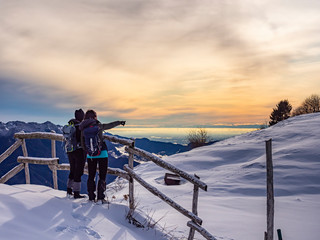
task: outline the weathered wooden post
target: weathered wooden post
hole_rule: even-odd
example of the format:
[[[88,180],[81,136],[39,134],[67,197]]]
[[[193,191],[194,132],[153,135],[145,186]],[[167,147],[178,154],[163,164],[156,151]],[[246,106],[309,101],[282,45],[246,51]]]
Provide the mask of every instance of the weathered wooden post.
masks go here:
[[[129,203],[130,213],[131,215],[134,210],[134,182],[132,177],[130,175],[129,186]],[[133,169],[134,157],[134,155],[131,151],[129,154],[129,160],[128,165],[130,169]],[[133,139],[132,138],[133,142],[131,146],[130,147],[130,148],[134,148],[135,144],[135,140]]]
[[[56,142],[53,138],[51,141],[51,146],[52,158],[56,158]],[[55,133],[55,131],[53,130],[50,131],[53,133]]]
[[[24,163],[25,174],[26,184],[30,184],[30,178],[29,163]],[[24,157],[28,157],[28,154],[26,144],[26,140],[24,139],[22,139],[22,149]]]
[[[196,215],[198,215],[197,206],[198,206],[198,202],[199,188],[195,183],[194,185],[193,196],[192,209],[192,213]],[[191,227],[190,228],[188,240],[193,240],[195,232],[195,229]],[[198,177],[195,173],[194,176],[198,179],[200,179],[200,177]]]
[[[53,179],[54,189],[58,189],[58,185],[57,170],[57,166],[55,163],[53,166],[52,164],[51,171],[52,169]],[[51,146],[52,158],[56,158],[56,142],[53,138],[51,141]],[[53,130],[50,131],[53,133],[55,133],[55,131]]]
[[[266,156],[267,176],[267,231],[265,236],[266,240],[272,240],[274,239],[273,235],[274,235],[274,198],[273,177],[273,172],[272,151],[272,139],[266,141]]]

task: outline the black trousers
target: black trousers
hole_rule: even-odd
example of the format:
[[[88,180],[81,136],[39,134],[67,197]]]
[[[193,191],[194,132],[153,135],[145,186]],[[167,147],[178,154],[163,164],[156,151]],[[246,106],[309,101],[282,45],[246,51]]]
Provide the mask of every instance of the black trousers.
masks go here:
[[[68,157],[70,165],[70,168],[69,179],[74,181],[75,182],[81,182],[81,178],[83,174],[84,170],[85,163],[86,159],[86,155],[84,151],[81,148],[69,153],[68,152]]]
[[[88,165],[88,176],[87,187],[89,198],[90,200],[94,200],[96,196],[94,192],[95,192],[96,188],[96,184],[95,180],[97,169],[98,164],[99,166],[99,176],[97,192],[97,199],[100,200],[105,198],[105,194],[104,193],[106,189],[106,178],[108,166],[108,158],[89,158],[87,159]]]

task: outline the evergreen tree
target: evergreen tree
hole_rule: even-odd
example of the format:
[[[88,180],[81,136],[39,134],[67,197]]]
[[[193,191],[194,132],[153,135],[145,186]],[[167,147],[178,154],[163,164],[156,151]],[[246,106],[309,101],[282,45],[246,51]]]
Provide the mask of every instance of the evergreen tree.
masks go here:
[[[276,108],[273,108],[273,110],[270,116],[270,118],[269,125],[271,126],[277,123],[290,117],[290,113],[292,109],[292,105],[290,104],[288,100],[281,100],[276,106]]]

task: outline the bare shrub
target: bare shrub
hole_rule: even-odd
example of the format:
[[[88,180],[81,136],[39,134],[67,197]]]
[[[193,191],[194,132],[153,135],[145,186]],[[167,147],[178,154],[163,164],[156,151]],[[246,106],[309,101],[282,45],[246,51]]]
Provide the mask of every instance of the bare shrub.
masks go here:
[[[187,140],[191,148],[194,148],[206,145],[210,140],[210,138],[206,129],[202,128],[197,128],[199,129],[194,129],[190,130],[187,136]]]
[[[299,107],[294,110],[292,115],[294,116],[311,113],[320,112],[320,96],[315,94],[312,94],[312,95],[305,99],[303,103]]]

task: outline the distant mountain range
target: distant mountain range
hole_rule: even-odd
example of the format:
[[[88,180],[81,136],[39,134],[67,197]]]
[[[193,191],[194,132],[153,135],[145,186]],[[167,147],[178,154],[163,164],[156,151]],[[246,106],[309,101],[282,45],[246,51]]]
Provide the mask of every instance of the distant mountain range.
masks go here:
[[[0,154],[7,150],[16,140],[13,138],[14,134],[21,131],[28,132],[49,132],[54,131],[57,133],[61,133],[62,126],[56,125],[48,121],[44,123],[37,123],[33,122],[27,123],[20,121],[12,121],[6,123],[0,122]],[[152,141],[146,138],[140,138],[135,140],[135,146],[155,154],[162,156],[166,156],[182,152],[189,150],[189,146],[164,142]],[[30,170],[31,184],[37,184],[49,186],[53,187],[52,175],[51,170],[46,166],[30,164]],[[27,139],[26,141],[28,153],[29,156],[36,157],[50,157],[51,153],[51,140]],[[109,166],[113,168],[118,168],[123,169],[123,165],[128,163],[128,159],[127,155],[124,151],[122,145],[112,143],[107,141],[109,152]],[[16,157],[24,155],[20,146],[14,153],[0,164],[0,178],[15,166],[18,165]],[[56,152],[59,159],[60,163],[68,163],[67,155],[64,151],[62,142],[56,142]],[[68,171],[58,171],[58,185],[60,190],[65,190],[68,176]],[[22,171],[6,183],[8,184],[25,184],[25,176],[24,171]],[[87,175],[82,176],[82,192],[86,193],[86,187]],[[107,179],[107,183],[112,182],[116,177],[108,174]],[[139,163],[135,163],[136,166]]]

